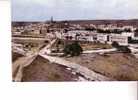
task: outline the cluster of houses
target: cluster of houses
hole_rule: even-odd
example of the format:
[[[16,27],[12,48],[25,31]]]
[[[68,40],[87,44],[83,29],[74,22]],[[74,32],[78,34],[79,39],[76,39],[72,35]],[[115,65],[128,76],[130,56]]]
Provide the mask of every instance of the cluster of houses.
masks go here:
[[[36,24],[31,24],[23,26],[17,26],[12,28],[12,34],[15,35],[37,35],[46,34],[47,32],[47,30],[48,24],[42,23],[38,23]]]
[[[94,42],[106,43],[113,44],[111,43],[115,41],[118,42],[119,45],[122,45],[127,46],[129,43],[129,39],[133,39],[138,41],[138,39],[136,36],[135,38],[135,33],[133,32],[122,32],[121,34],[111,33],[110,34],[104,33],[99,33],[91,31],[80,30],[77,30],[73,31],[68,31],[67,33],[57,32],[55,33],[57,38],[65,40],[75,40],[79,41]]]
[[[85,30],[85,28],[78,24],[73,24],[72,27],[70,26],[68,31],[67,32],[63,31],[65,29],[52,27],[48,28],[50,27],[48,26],[52,24],[40,23],[33,23],[28,25],[23,26],[19,26],[15,27],[12,28],[12,33],[15,35],[43,35],[47,37],[48,38],[55,38],[55,36],[60,39],[67,40],[73,40],[89,42],[96,42],[112,44],[112,42],[116,41],[117,42],[121,45],[128,45],[131,43],[129,42],[137,43],[138,45],[138,37],[135,36],[135,34],[134,30],[136,30],[137,29],[132,26],[128,26],[118,27],[114,25],[110,25],[106,26],[104,25],[100,25],[97,27],[98,29],[107,30],[112,30],[116,29],[123,30],[128,29],[132,30],[129,32],[123,31],[125,32],[117,33],[100,33],[97,31],[93,31]],[[96,29],[96,26],[92,24],[90,24],[91,27],[95,27]],[[51,29],[55,31],[47,31]],[[66,23],[65,24],[66,26]]]

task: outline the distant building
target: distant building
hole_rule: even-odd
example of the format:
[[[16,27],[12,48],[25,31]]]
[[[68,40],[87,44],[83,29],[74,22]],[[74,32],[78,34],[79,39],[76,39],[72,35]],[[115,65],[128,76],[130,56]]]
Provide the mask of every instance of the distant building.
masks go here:
[[[108,35],[106,34],[97,34],[97,41],[101,42],[102,43],[106,43],[108,41],[107,37],[108,39]]]
[[[128,36],[124,36],[119,34],[113,34],[109,35],[109,42],[110,44],[114,42],[115,41],[119,43],[119,45],[128,45]]]
[[[35,30],[31,33],[36,35],[40,34],[40,30]]]
[[[21,35],[23,33],[21,32],[12,32],[13,35]]]
[[[53,16],[51,16],[51,20],[50,20],[52,24],[53,22]]]
[[[69,31],[66,33],[59,32],[55,32],[56,36],[57,37],[61,39],[72,40],[85,41],[89,42],[93,42],[94,40],[94,36],[96,35],[88,31],[78,30],[74,30],[76,31]]]
[[[120,33],[124,36],[125,36],[129,37],[134,38],[134,34],[135,36],[134,32],[124,32]]]

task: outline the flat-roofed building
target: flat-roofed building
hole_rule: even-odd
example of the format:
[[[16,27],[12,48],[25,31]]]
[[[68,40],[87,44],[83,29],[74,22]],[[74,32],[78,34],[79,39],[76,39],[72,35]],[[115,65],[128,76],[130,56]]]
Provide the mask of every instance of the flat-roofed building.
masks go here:
[[[108,35],[106,34],[97,34],[97,41],[101,42],[102,43],[106,43],[107,41],[107,39]]]
[[[134,32],[124,32],[120,33],[124,36],[125,36],[129,37],[134,38],[134,34],[135,36]]]
[[[56,31],[56,36],[59,38],[69,40],[76,40],[80,41],[93,42],[94,40],[94,38],[95,34],[89,31],[81,30],[77,30],[73,31],[69,31],[66,33],[57,33]]]
[[[112,34],[110,35],[109,36],[109,42],[110,44],[114,42],[116,42],[120,45],[128,45],[128,36],[124,36],[120,34]]]

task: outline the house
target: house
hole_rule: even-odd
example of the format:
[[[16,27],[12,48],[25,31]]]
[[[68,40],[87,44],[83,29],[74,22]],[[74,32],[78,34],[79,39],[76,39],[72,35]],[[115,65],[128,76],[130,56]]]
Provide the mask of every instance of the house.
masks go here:
[[[97,41],[101,43],[106,43],[108,40],[108,34],[97,34]]]
[[[111,44],[115,41],[118,42],[119,45],[124,45],[124,46],[128,45],[128,36],[124,36],[120,34],[113,34],[109,35],[109,42],[107,43]]]

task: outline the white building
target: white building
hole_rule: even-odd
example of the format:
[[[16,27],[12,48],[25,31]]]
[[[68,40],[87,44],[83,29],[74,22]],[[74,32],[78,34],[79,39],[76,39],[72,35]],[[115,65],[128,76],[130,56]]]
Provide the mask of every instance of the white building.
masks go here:
[[[109,42],[110,44],[114,42],[118,42],[119,45],[128,45],[128,36],[124,36],[120,34],[112,34],[110,35],[109,36]]]
[[[93,42],[94,41],[94,37],[91,35],[89,36],[88,37],[88,42]]]
[[[58,32],[55,32],[56,37],[60,39],[62,39],[62,33]]]
[[[68,33],[63,33],[62,35],[65,40],[65,38],[66,36],[71,37],[72,37],[71,40],[75,40],[76,39],[80,41],[93,42],[94,41],[94,37],[95,33],[89,31],[81,30],[77,30],[73,31],[69,31]]]
[[[35,30],[31,33],[33,34],[37,34],[35,35],[40,34],[40,30]]]
[[[97,41],[101,42],[102,43],[106,43],[107,41],[107,39],[108,35],[106,34],[97,34]]]
[[[134,37],[134,32],[123,32],[121,33],[123,37],[124,36],[135,38]]]
[[[88,36],[82,35],[84,36],[81,36],[77,37],[77,40],[82,41],[91,42],[95,41],[94,40],[92,35]]]
[[[21,32],[14,32],[11,34],[16,35],[21,35]]]

